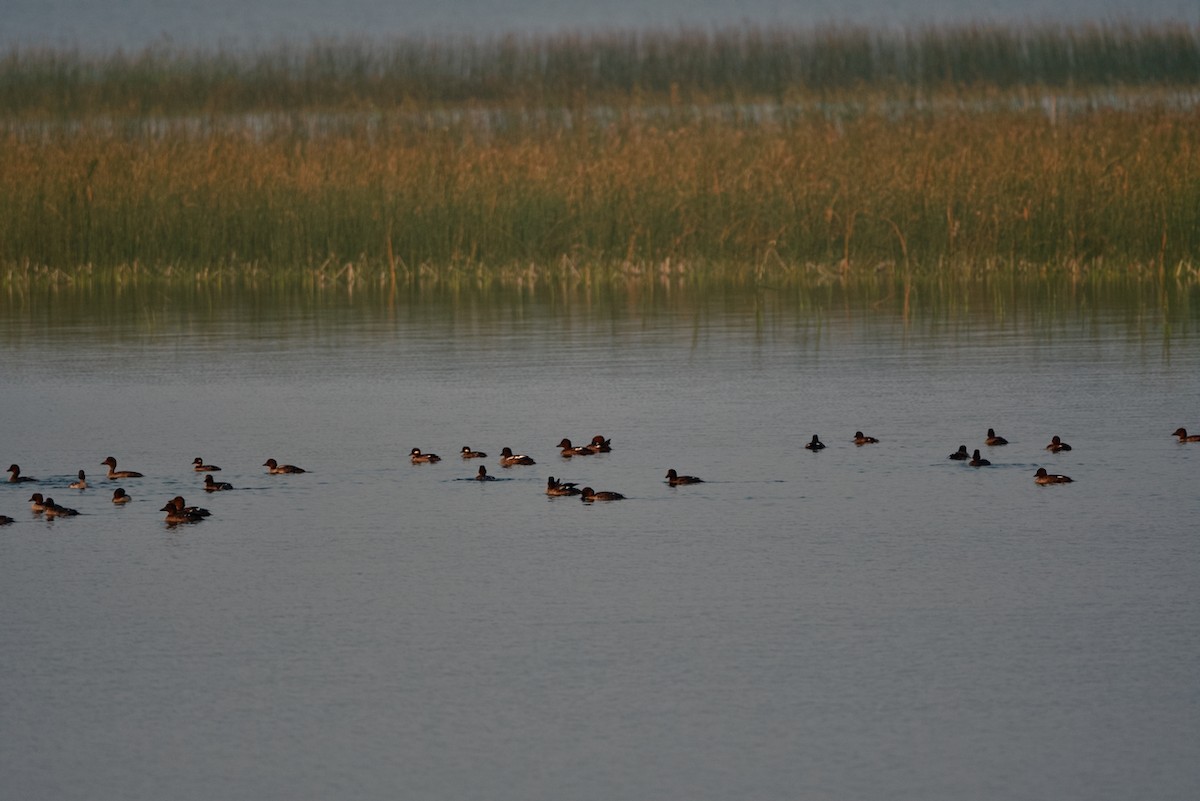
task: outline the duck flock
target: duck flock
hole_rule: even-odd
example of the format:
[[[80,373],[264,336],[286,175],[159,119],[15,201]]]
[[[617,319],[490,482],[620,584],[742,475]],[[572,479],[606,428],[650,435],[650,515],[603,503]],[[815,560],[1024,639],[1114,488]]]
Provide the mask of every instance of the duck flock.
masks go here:
[[[549,476],[545,491],[548,496],[578,496],[585,502],[625,500],[625,495],[614,491],[600,491]],[[181,495],[167,500],[162,508],[167,526],[200,522],[211,514],[207,509],[187,504]],[[612,451],[611,439],[598,434],[587,445],[575,446],[570,439],[563,438],[558,445],[562,458],[583,457]],[[28,500],[33,513],[47,518],[70,517],[80,514],[77,510],[60,504],[43,492],[34,492]],[[206,492],[233,490],[231,483],[216,480],[212,474],[222,469],[197,457],[192,462],[193,471],[206,474],[202,486]],[[946,458],[978,468],[990,466],[991,462],[981,456],[980,448],[969,453],[965,444]],[[536,465],[536,461],[528,455],[515,453],[509,446],[500,451],[499,464],[504,468]],[[117,469],[117,460],[110,456],[100,463],[108,469],[104,477],[109,481],[142,478],[143,474],[137,471]],[[1074,481],[1069,476],[1051,473],[1039,466],[1034,475],[1034,482],[1039,485],[1065,484]],[[271,475],[301,474],[309,471],[291,464],[280,464],[273,457],[262,464]],[[665,483],[672,487],[703,483],[703,479],[690,475],[681,475],[673,468],[666,473]],[[414,465],[433,464],[442,461],[439,455],[412,448],[409,461]],[[10,484],[40,484],[37,478],[21,474],[20,466],[12,463],[7,470]],[[1045,450],[1055,453],[1073,450],[1059,435],[1054,435]],[[1172,433],[1180,443],[1200,443],[1200,434],[1190,434],[1181,426]],[[984,443],[988,447],[1005,446],[1009,441],[989,428]],[[458,453],[462,460],[487,458],[488,454],[464,445]],[[118,505],[129,503],[133,499],[123,487],[113,489],[111,503]],[[65,487],[70,490],[85,490],[89,487],[85,471],[79,470],[75,481]],[[878,439],[856,431],[851,442],[857,447],[879,443]],[[817,453],[827,447],[815,433],[804,448]],[[472,480],[493,481],[496,477],[488,473],[486,466],[480,465]],[[0,514],[0,525],[13,524],[14,518]]]

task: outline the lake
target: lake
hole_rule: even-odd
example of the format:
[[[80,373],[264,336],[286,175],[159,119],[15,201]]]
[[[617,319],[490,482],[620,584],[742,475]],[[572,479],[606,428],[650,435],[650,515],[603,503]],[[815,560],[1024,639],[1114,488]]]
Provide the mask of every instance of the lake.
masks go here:
[[[747,0],[733,5],[709,0],[686,0],[649,4],[632,0],[611,0],[601,3],[556,3],[543,0],[517,0],[501,4],[479,0],[345,0],[336,4],[305,0],[211,0],[203,5],[159,0],[131,0],[118,4],[81,0],[10,0],[5,5],[5,25],[0,31],[0,47],[29,46],[79,47],[85,50],[139,49],[151,46],[184,47],[263,47],[284,41],[306,42],[315,37],[354,38],[488,36],[509,33],[550,33],[573,30],[710,28],[749,25],[761,27],[837,25],[905,26],[912,27],[958,23],[1078,23],[1088,21],[1171,22],[1200,23],[1200,11],[1192,0],[1144,0],[1134,6],[1122,0],[878,0],[819,0],[802,3],[782,3],[777,0]]]
[[[1033,283],[902,301],[885,293],[828,286],[774,291],[619,285],[482,292],[223,291],[150,285],[126,291],[8,290],[0,299],[0,457],[40,483],[0,486],[0,512],[16,519],[0,530],[0,784],[7,798],[103,799],[448,798],[517,799],[1194,799],[1200,791],[1200,542],[1195,533],[1200,446],[1170,436],[1179,425],[1200,430],[1200,311],[1195,290],[1070,293]],[[628,497],[594,505],[543,493],[549,475]],[[159,507],[176,493],[213,511],[203,523],[168,527]],[[79,517],[46,520],[28,509],[32,490],[79,510]],[[612,437],[612,453],[563,459],[555,443]],[[218,464],[234,491],[204,494],[194,457]],[[145,477],[109,483],[100,463],[108,456]],[[496,457],[505,445],[536,458],[536,466],[503,468]],[[963,443],[993,464],[975,469],[945,457]],[[1037,466],[1074,477],[1069,485],[1035,486]],[[266,475],[267,457],[308,468],[304,475]],[[704,477],[705,484],[668,488],[666,469]],[[412,447],[441,454],[438,464],[410,464]],[[1058,433],[1074,450],[1051,455],[1043,447]],[[109,502],[116,485],[135,498],[122,508]],[[479,461],[458,458],[464,444],[490,454]],[[802,446],[816,433],[829,447],[815,454]],[[1011,444],[983,445],[990,426]],[[856,448],[856,429],[882,441]],[[66,488],[83,468],[89,489]],[[497,481],[471,481],[481,463]]]

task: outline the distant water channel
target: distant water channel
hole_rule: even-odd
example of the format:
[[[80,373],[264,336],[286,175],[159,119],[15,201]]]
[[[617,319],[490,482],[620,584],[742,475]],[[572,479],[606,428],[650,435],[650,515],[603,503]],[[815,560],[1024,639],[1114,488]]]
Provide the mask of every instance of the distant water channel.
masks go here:
[[[1200,795],[1200,536],[1200,445],[1175,442],[1176,427],[1200,428],[1200,313],[1191,294],[1073,297],[1032,287],[928,303],[828,289],[786,293],[612,288],[543,293],[355,295],[298,290],[240,296],[189,288],[128,293],[11,293],[0,298],[0,458],[41,482],[0,485],[0,588],[0,788],[6,798],[103,799],[830,799],[1053,799],[1190,801]],[[626,501],[590,504],[543,494],[549,476],[626,494]],[[159,507],[176,493],[213,511],[203,523],[168,528]],[[611,436],[612,453],[563,459],[555,443]],[[206,496],[190,463],[199,455],[236,489]],[[26,502],[36,490],[81,513],[46,521]],[[109,454],[144,478],[107,482],[100,462]],[[536,458],[536,466],[503,468],[496,457],[505,445]],[[945,457],[962,443],[993,464],[975,469]],[[1035,486],[1037,466],[1074,477],[1070,485]],[[267,476],[267,457],[308,468],[304,475]],[[670,489],[663,480],[670,467],[706,483]],[[439,464],[411,465],[411,447],[441,454]],[[1054,456],[1043,448],[1056,433],[1074,448]],[[109,502],[116,485],[135,498],[123,508]],[[456,455],[465,444],[490,454],[469,462]],[[802,447],[816,433],[829,447],[815,454]],[[983,445],[990,426],[1011,444]],[[470,481],[482,463],[497,481]],[[83,468],[89,489],[66,488]],[[881,441],[853,446],[856,429]]]

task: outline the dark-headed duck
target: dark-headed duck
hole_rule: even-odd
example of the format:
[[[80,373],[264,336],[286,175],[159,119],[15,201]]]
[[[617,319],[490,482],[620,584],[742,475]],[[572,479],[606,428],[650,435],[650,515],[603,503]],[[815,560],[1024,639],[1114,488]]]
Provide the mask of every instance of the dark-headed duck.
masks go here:
[[[952,460],[968,460],[972,457],[968,452],[965,445],[960,445],[959,449],[955,452],[949,455],[948,458]]]
[[[1069,451],[1073,449],[1069,444],[1062,442],[1059,435],[1054,435],[1051,442],[1047,445],[1045,449],[1053,453],[1058,453],[1062,451]]]
[[[989,428],[987,432],[987,436],[985,440],[985,445],[990,446],[1001,446],[1009,444],[1007,439],[996,435],[994,429]]]
[[[1185,428],[1181,427],[1172,433],[1174,436],[1178,437],[1179,442],[1200,442],[1200,434],[1195,434],[1189,435]]]
[[[536,462],[529,456],[522,454],[514,454],[510,447],[506,446],[501,450],[500,463],[504,468],[516,465],[534,465]]]
[[[221,471],[220,466],[205,464],[202,458],[198,456],[193,461],[193,468],[195,472],[214,472]]]
[[[474,480],[479,481],[492,481],[496,480],[496,477],[488,474],[485,466],[480,465],[477,474],[474,476]]]
[[[616,492],[606,491],[596,492],[590,487],[584,487],[581,491],[581,499],[586,502],[597,501],[612,501],[625,499],[625,496]]]
[[[88,487],[84,470],[79,470],[77,476],[77,480],[69,484],[69,488],[82,490]]]
[[[603,437],[602,435],[596,434],[592,439],[590,443],[587,447],[595,453],[606,453],[611,452],[611,439]]]
[[[280,465],[274,458],[270,458],[262,465],[268,468],[268,474],[299,474],[308,472],[304,469],[293,465],[287,464]]]
[[[44,502],[44,512],[47,517],[74,516],[80,514],[77,510],[65,507],[57,503],[51,498],[46,498]]]
[[[582,494],[576,483],[560,481],[551,475],[547,482],[546,494],[553,496],[569,496]]]
[[[203,487],[205,491],[210,492],[228,490],[232,490],[233,488],[232,484],[225,482],[217,482],[211,474],[206,474]]]
[[[143,473],[127,470],[117,471],[117,460],[113,457],[109,455],[101,464],[108,467],[107,476],[109,480],[120,478],[138,478],[143,477]]]
[[[1058,474],[1049,474],[1046,469],[1043,467],[1036,470],[1035,477],[1035,483],[1041,485],[1070,483],[1074,480],[1067,476]]]
[[[972,458],[968,464],[973,467],[988,466],[992,464],[989,460],[981,458],[980,450],[975,448]]]
[[[487,457],[487,453],[481,451],[473,450],[468,446],[464,445],[460,452],[462,459],[483,458]]]
[[[200,522],[204,519],[204,515],[180,509],[172,502],[170,501],[159,510],[166,513],[165,522],[171,526],[179,524]]]
[[[133,499],[127,493],[124,488],[115,488],[111,501],[114,504],[124,504],[129,502]]]
[[[818,451],[827,447],[819,439],[818,435],[814,434],[810,442],[806,443],[804,447],[809,450]]]
[[[565,438],[560,441],[557,447],[561,448],[560,456],[567,457],[592,455],[598,451],[593,451],[590,447],[582,446],[573,446],[569,439]]]
[[[676,470],[673,468],[668,470],[666,477],[666,482],[671,486],[675,486],[700,483],[703,483],[703,480],[695,476],[685,475],[678,475]]]
[[[420,448],[413,448],[410,452],[410,459],[413,464],[435,463],[441,460],[440,456],[432,453],[423,453]]]
[[[11,464],[7,471],[10,475],[8,479],[8,483],[16,483],[35,482],[38,480],[32,477],[20,475],[20,467],[16,464]]]
[[[180,513],[197,515],[203,517],[211,516],[211,512],[207,509],[196,506],[188,506],[182,496],[175,496],[169,503]]]
[[[860,446],[868,444],[876,444],[880,441],[877,438],[869,436],[865,436],[862,431],[856,431],[852,442],[857,446]]]
[[[35,493],[30,497],[29,501],[31,505],[31,509],[35,514],[39,514],[45,511],[45,501],[43,495],[40,493]]]

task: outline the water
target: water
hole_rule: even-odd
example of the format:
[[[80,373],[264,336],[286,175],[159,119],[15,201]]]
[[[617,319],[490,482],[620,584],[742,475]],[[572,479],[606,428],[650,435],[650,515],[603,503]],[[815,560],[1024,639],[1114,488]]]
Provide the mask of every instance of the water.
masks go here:
[[[1077,23],[1081,21],[1200,22],[1196,4],[1190,0],[1145,0],[1135,6],[1121,0],[903,0],[894,3],[875,0],[824,0],[790,4],[771,0],[749,0],[735,4],[690,0],[648,4],[631,0],[614,0],[602,3],[555,3],[542,0],[522,0],[501,4],[470,0],[435,2],[416,0],[345,0],[341,3],[216,0],[203,4],[149,0],[130,0],[116,5],[88,0],[59,0],[51,4],[34,0],[8,0],[5,4],[0,46],[71,46],[85,49],[142,48],[153,45],[191,46],[270,46],[282,41],[307,42],[311,37],[484,36],[514,32],[550,33],[565,30],[739,26],[807,26],[837,24],[869,24],[875,26],[904,26],[991,21],[1021,24],[1027,22]]]
[[[0,485],[0,512],[18,520],[0,531],[0,788],[11,798],[420,798],[1193,799],[1200,790],[1197,665],[1200,649],[1196,474],[1200,445],[1177,445],[1169,432],[1196,419],[1200,350],[1191,306],[1028,304],[907,316],[850,296],[788,301],[766,296],[680,293],[652,298],[617,292],[531,297],[226,297],[151,292],[128,303],[67,298],[9,303],[0,317],[0,454],[81,516],[47,522],[28,511],[29,486]],[[593,505],[542,494],[547,474],[627,494],[628,501]],[[168,528],[158,508],[175,493],[214,511],[203,524]],[[147,478],[122,482],[136,501],[114,508],[100,462],[109,454]],[[612,436],[613,453],[562,460],[555,442]],[[205,496],[190,465],[198,454],[237,490]],[[984,449],[994,466],[976,470],[944,458],[961,443]],[[478,466],[455,455],[464,444],[487,451],[492,483],[469,481]],[[502,469],[494,458],[505,444],[536,457],[538,466]],[[1035,487],[1038,465],[1076,478],[1069,486]],[[307,467],[305,476],[266,476],[266,457]],[[670,466],[707,482],[671,490],[661,480]],[[441,453],[441,464],[409,465],[410,447]],[[1075,448],[1053,457],[1042,449],[1055,432]],[[64,488],[83,467],[94,485],[83,493]],[[1012,440],[1007,447],[983,447],[988,426]],[[858,449],[848,442],[857,428],[883,441]],[[801,446],[816,432],[830,447],[814,455]]]

